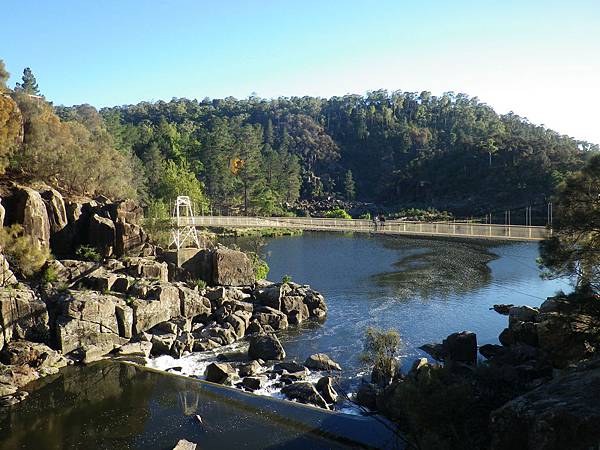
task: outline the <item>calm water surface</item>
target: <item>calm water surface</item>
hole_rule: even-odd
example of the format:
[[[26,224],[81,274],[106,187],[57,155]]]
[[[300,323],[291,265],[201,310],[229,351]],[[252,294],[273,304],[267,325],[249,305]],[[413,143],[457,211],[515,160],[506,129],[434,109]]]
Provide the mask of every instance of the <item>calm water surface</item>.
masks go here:
[[[560,289],[567,290],[571,287],[565,280],[542,280],[536,262],[538,255],[538,243],[507,243],[460,240],[445,240],[335,233],[307,233],[302,236],[269,239],[262,250],[271,269],[268,279],[277,280],[290,273],[295,281],[309,284],[324,295],[329,308],[327,320],[321,326],[312,324],[299,331],[286,332],[282,340],[289,357],[302,360],[314,352],[326,352],[344,367],[342,385],[351,391],[359,383],[365,369],[359,359],[364,333],[368,326],[397,329],[402,339],[402,362],[409,367],[415,357],[423,355],[417,348],[427,342],[438,342],[452,332],[467,330],[477,333],[479,344],[496,343],[498,334],[507,325],[507,318],[488,309],[495,303],[527,304],[537,306]]]

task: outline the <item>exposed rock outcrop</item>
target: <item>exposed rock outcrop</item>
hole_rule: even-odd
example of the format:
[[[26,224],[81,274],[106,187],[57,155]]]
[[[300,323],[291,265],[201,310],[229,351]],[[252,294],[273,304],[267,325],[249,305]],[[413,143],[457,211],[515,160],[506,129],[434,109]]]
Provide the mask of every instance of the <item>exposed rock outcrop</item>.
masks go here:
[[[511,450],[519,448],[527,448],[531,450],[587,449],[597,446],[600,441],[600,402],[600,359],[593,362],[582,365],[575,370],[569,372],[530,392],[511,401],[491,414],[492,450]]]
[[[39,192],[29,187],[15,185],[11,188],[10,195],[4,200],[6,212],[5,225],[19,224],[22,226],[25,233],[33,238],[35,243],[42,248],[50,249],[50,222],[45,204]]]

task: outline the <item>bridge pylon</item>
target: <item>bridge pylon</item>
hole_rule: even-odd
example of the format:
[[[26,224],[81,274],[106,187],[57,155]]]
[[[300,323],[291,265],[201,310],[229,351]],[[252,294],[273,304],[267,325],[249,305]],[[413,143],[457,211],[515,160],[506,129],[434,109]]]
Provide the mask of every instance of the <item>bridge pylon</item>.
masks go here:
[[[174,245],[177,250],[188,247],[196,248],[200,249],[200,244],[195,224],[195,220],[192,207],[191,201],[188,196],[178,196],[173,209],[172,217],[175,223],[171,231],[171,240],[169,246],[170,248]]]

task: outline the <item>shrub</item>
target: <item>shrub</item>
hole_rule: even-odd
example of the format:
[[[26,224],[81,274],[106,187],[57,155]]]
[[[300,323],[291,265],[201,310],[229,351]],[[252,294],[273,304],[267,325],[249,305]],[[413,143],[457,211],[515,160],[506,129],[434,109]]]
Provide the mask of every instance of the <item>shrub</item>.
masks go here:
[[[340,208],[338,208],[329,211],[325,213],[325,218],[330,218],[351,219],[352,217],[344,210]]]
[[[39,271],[44,265],[50,255],[48,250],[36,243],[32,237],[23,233],[23,228],[19,225],[13,225],[9,227],[0,228],[0,246],[12,269],[13,269],[24,277],[30,277]]]
[[[206,288],[207,285],[206,281],[205,281],[201,279],[193,279],[195,280],[190,280],[189,282],[192,286],[196,287],[200,290]]]
[[[98,262],[101,260],[101,256],[95,247],[86,245],[82,245],[77,248],[76,252],[75,252],[77,256],[83,260],[88,261]]]
[[[270,270],[270,269],[267,263],[259,257],[257,253],[253,252],[249,252],[248,255],[251,261],[254,273],[257,280],[266,279]]]
[[[51,266],[47,266],[42,275],[42,280],[47,283],[52,283],[57,281],[58,279],[58,273],[57,273],[55,268]]]
[[[397,331],[390,329],[386,331],[376,328],[370,327],[366,330],[363,351],[361,358],[363,361],[373,367],[373,373],[378,375],[382,384],[386,384],[393,379],[396,371],[396,362],[395,358],[400,344],[400,337]]]
[[[286,284],[292,282],[292,278],[291,276],[286,274],[282,278],[282,283]]]
[[[369,220],[373,219],[372,218],[371,214],[368,212],[365,213],[359,216],[360,219]]]

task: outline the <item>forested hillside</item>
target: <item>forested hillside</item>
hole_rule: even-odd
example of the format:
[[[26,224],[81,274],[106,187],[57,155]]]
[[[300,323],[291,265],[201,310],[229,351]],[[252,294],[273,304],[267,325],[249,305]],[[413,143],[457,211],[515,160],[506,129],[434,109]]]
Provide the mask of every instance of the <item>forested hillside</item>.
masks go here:
[[[326,99],[313,97],[266,99],[256,97],[194,100],[180,99],[106,108],[98,111],[89,105],[52,107],[40,94],[34,75],[28,68],[12,91],[6,86],[7,74],[3,75],[2,138],[12,143],[1,155],[12,172],[47,181],[54,180],[72,191],[110,195],[136,195],[159,210],[178,194],[187,193],[195,202],[256,214],[283,214],[300,198],[312,200],[331,197],[369,201],[392,208],[431,206],[473,216],[494,209],[513,208],[546,201],[568,173],[577,169],[599,147],[564,136],[512,114],[500,116],[484,103],[463,94],[447,93],[439,97],[426,93],[374,91],[363,96],[351,95]],[[21,114],[24,128],[17,127]]]
[[[248,192],[250,206],[264,212],[301,197],[312,198],[333,195],[353,197],[348,178],[356,181],[356,193],[359,199],[400,206],[406,204],[461,210],[471,214],[494,207],[513,207],[542,201],[553,193],[556,185],[567,173],[580,167],[595,146],[566,137],[512,114],[501,116],[476,98],[448,93],[438,98],[429,94],[377,91],[364,96],[354,95],[325,99],[308,97],[267,100],[253,97],[242,100],[231,98],[199,101],[183,99],[102,109],[101,113],[120,148],[137,154],[149,166],[150,186],[156,184],[154,168],[169,161],[192,170],[205,184],[208,195],[214,202],[244,205]]]

